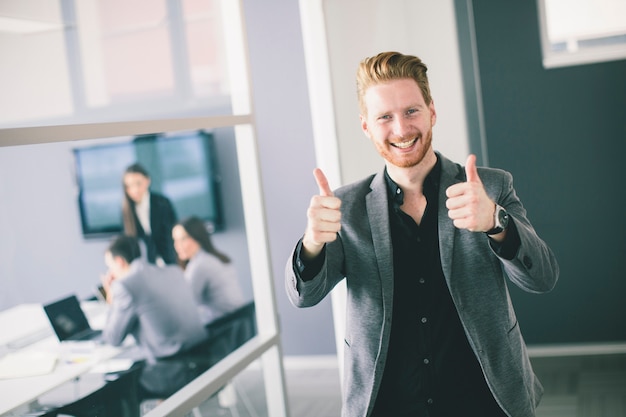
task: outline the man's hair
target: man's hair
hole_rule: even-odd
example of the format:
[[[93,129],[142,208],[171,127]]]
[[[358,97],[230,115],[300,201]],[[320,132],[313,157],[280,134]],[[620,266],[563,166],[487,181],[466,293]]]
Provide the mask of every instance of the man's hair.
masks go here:
[[[107,251],[114,257],[119,256],[123,258],[130,264],[134,260],[141,256],[141,252],[137,238],[130,236],[125,235],[121,235],[114,238],[109,245]]]
[[[361,114],[365,115],[367,110],[364,101],[364,96],[368,88],[375,85],[398,79],[412,79],[416,81],[421,91],[426,104],[429,105],[432,101],[427,73],[427,67],[417,56],[406,55],[393,51],[391,52],[383,52],[377,55],[363,59],[359,65],[356,78],[359,107]]]

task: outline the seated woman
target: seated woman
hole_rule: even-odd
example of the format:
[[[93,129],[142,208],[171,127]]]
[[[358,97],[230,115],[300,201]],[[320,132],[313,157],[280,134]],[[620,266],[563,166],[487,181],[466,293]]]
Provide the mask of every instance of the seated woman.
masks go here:
[[[236,270],[229,257],[214,248],[208,231],[204,223],[199,217],[191,216],[177,223],[172,230],[174,245],[180,264],[184,271],[185,278],[192,288],[196,302],[199,308],[202,320],[206,324],[241,306],[244,302]]]

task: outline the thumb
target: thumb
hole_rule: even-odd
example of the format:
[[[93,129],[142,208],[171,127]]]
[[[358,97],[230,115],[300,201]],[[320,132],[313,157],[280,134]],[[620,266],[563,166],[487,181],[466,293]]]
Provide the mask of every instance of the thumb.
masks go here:
[[[474,154],[470,154],[467,159],[465,168],[466,174],[466,182],[476,182],[480,183],[481,181],[478,174],[476,166],[476,157]]]
[[[315,168],[313,172],[316,182],[319,188],[320,196],[333,196],[333,193],[329,186],[328,181],[323,171],[319,168]]]

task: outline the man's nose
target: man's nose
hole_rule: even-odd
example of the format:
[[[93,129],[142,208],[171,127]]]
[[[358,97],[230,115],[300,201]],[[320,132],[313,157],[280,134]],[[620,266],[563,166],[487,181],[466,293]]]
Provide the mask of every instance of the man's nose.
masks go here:
[[[404,137],[411,133],[412,127],[411,129],[410,121],[402,117],[397,117],[394,121],[393,128],[393,132],[395,136],[400,137]]]

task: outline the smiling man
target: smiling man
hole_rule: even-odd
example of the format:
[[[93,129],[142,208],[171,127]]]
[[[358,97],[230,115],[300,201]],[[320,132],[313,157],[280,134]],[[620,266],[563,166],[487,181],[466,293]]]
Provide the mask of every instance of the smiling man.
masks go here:
[[[312,198],[307,213],[307,228],[288,260],[286,270],[286,290],[291,301],[297,308],[317,305],[340,280],[347,279],[347,311],[343,411],[343,417],[459,417],[533,417],[542,394],[542,387],[534,374],[508,292],[507,280],[530,293],[550,292],[558,278],[558,264],[547,244],[537,236],[513,187],[511,174],[501,170],[477,167],[475,155],[470,155],[462,168],[433,149],[433,130],[437,117],[428,82],[426,65],[417,57],[393,52],[387,52],[362,60],[356,73],[362,132],[372,141],[386,164],[380,173],[332,191],[321,169],[313,171],[320,193]]]

